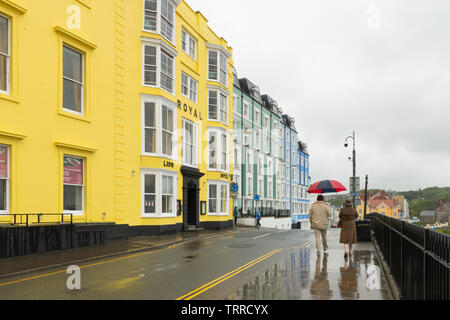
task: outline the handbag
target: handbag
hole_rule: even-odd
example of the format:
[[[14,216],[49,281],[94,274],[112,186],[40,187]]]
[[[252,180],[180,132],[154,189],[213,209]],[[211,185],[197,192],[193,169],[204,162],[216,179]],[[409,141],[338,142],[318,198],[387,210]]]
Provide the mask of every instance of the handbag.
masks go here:
[[[342,228],[342,220],[340,219],[337,225],[338,228]]]

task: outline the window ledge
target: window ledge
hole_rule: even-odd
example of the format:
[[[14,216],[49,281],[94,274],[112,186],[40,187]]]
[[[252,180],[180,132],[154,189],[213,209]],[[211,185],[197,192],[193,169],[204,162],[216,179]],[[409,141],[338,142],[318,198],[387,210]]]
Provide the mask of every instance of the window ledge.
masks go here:
[[[175,214],[167,214],[163,215],[159,214],[144,214],[146,215],[141,215],[141,218],[144,219],[152,219],[159,218],[161,219],[166,218],[175,218],[179,217]]]
[[[20,14],[25,14],[27,11],[28,10],[10,0],[0,0],[0,4],[3,4],[18,12]]]
[[[6,93],[0,92],[0,99],[12,102],[17,104],[21,103],[20,102],[19,98],[11,96]]]
[[[63,110],[58,110],[58,114],[62,116],[68,117],[74,119],[82,121],[89,123],[92,121],[85,116],[67,112],[62,109]]]

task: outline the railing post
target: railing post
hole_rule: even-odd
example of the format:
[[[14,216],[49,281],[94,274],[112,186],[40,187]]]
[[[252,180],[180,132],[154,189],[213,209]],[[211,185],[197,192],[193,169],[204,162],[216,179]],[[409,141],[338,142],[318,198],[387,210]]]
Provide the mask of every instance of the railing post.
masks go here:
[[[61,214],[61,224],[65,223],[64,222],[64,214]]]
[[[402,219],[401,224],[401,234],[400,253],[400,290],[400,294],[402,297],[404,293],[403,282],[403,247],[404,229],[404,222]]]
[[[14,214],[14,225],[16,225],[16,214]]]
[[[69,215],[71,216],[70,223],[72,226],[73,224],[73,214]]]
[[[426,300],[426,282],[427,284],[426,277],[426,259],[427,241],[427,235],[428,229],[424,229],[424,233],[423,252],[423,300]]]
[[[27,213],[26,218],[26,227],[28,227],[28,216],[29,216]]]

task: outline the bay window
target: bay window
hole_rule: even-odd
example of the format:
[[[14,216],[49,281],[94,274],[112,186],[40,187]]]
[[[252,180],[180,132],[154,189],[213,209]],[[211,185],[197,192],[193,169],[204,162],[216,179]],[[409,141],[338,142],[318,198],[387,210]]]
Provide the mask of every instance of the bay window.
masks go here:
[[[174,178],[173,176],[165,175],[161,175],[162,192],[161,193],[161,213],[164,214],[169,214],[173,212],[174,208]]]
[[[63,172],[64,176],[63,183],[63,191],[64,195],[63,200],[63,206],[64,212],[75,214],[84,214],[84,171],[85,173],[84,159],[77,157],[65,155],[64,157]]]
[[[146,86],[157,87],[162,89],[174,95],[175,69],[175,56],[178,54],[174,50],[162,42],[154,39],[146,38],[145,37],[143,47],[143,85]]]
[[[228,215],[229,207],[229,200],[228,191],[229,187],[228,183],[212,181],[213,182],[208,182],[208,215]]]
[[[144,0],[144,31],[159,33],[165,38],[169,41],[173,43],[174,39],[175,23],[175,12],[176,2],[169,0]]]
[[[10,79],[9,81],[10,65],[10,34],[9,19],[0,15],[0,92],[9,93],[9,85]]]
[[[174,143],[176,140],[175,136],[176,128],[176,105],[172,102],[161,97],[149,96],[143,96],[142,101],[142,154],[149,156],[158,156],[167,157],[176,161],[176,155]]]
[[[83,53],[82,53],[65,45],[63,47],[63,109],[70,112],[81,114],[83,114],[84,84],[84,73],[83,69],[84,57]]]
[[[218,82],[227,87],[228,85],[228,61],[230,54],[225,49],[220,46],[209,44],[207,44],[208,50],[208,80]]]
[[[157,10],[158,5],[157,0],[145,0],[144,3],[144,30],[156,32],[157,30],[157,20],[158,8]]]
[[[219,121],[225,124],[229,123],[228,122],[228,96],[219,89],[208,89],[208,119],[211,121]]]
[[[228,166],[229,162],[228,157],[228,135],[224,130],[220,129],[208,129],[208,150],[209,158],[208,168],[212,170],[216,170],[228,172]]]
[[[161,50],[161,88],[162,88],[171,93],[174,91],[174,57],[165,51]]]
[[[183,161],[184,165],[192,166],[193,167],[197,167],[197,160],[198,146],[197,148],[198,142],[198,137],[197,139],[198,132],[197,125],[183,118]]]
[[[8,147],[4,145],[0,145],[0,213],[7,213],[8,209],[9,189],[9,152]]]
[[[142,171],[142,183],[141,187],[142,193],[142,217],[176,217],[176,179],[177,173],[164,170],[160,170],[145,168]]]
[[[173,156],[173,144],[174,138],[173,140],[174,132],[174,119],[173,110],[166,106],[162,104],[162,155]]]

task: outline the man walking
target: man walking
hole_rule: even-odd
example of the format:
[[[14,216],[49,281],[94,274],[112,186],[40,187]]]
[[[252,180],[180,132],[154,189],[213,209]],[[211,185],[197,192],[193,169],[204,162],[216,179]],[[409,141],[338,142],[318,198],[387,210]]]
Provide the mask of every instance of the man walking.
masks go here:
[[[317,254],[321,254],[320,243],[320,237],[322,237],[322,241],[324,252],[328,249],[326,237],[329,221],[330,216],[331,218],[332,212],[330,207],[324,200],[324,196],[320,194],[317,198],[317,202],[312,205],[309,211],[309,219],[311,224],[311,228],[314,230],[317,250]]]
[[[260,223],[261,217],[260,209],[258,207],[256,213],[257,224],[257,228],[259,229],[261,225]]]

